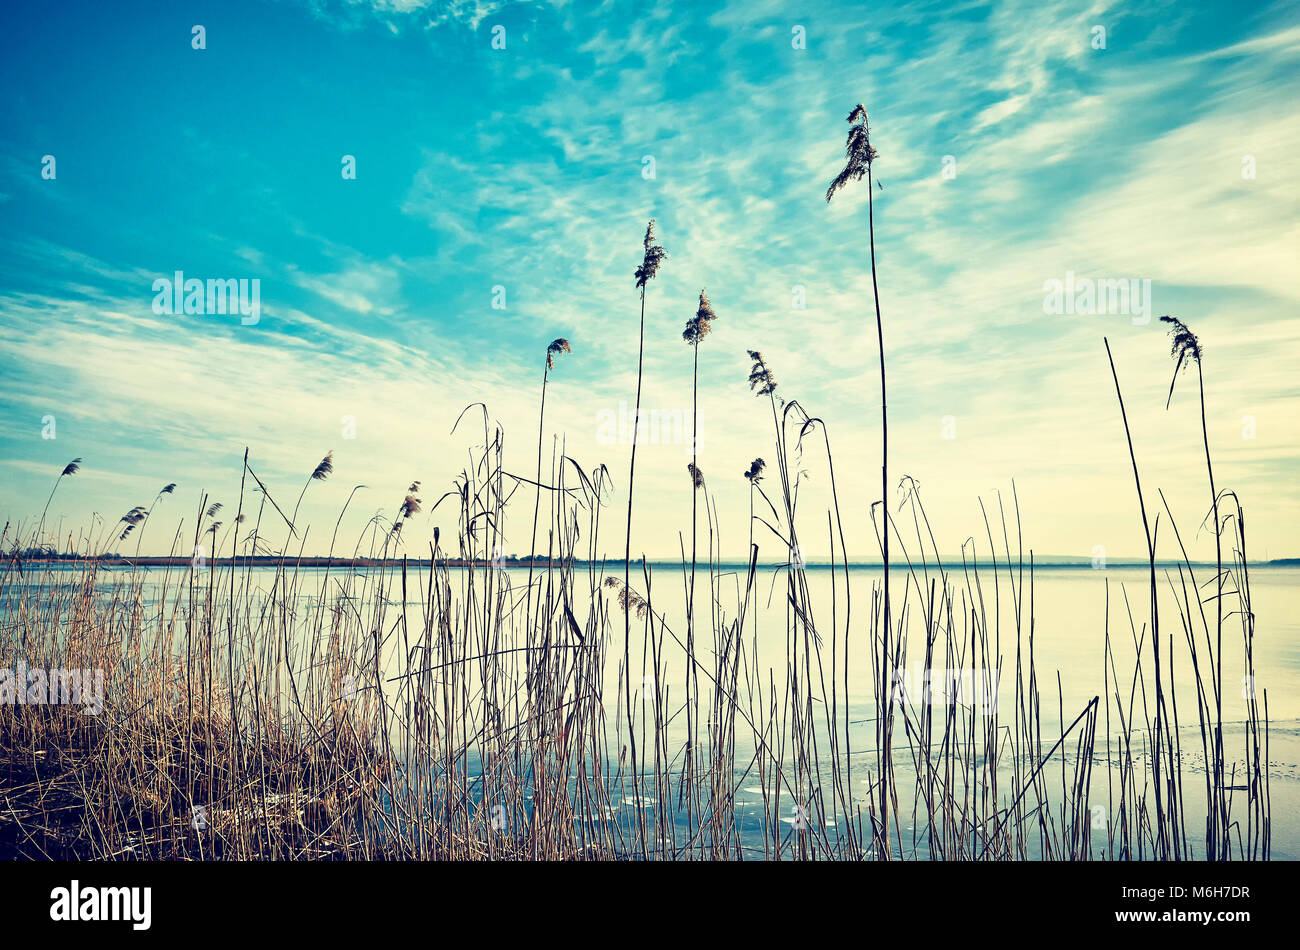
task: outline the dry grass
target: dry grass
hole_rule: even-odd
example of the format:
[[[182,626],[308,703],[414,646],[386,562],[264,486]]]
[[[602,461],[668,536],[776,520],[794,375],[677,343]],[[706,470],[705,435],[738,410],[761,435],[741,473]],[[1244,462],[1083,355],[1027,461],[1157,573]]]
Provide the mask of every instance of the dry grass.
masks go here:
[[[1149,615],[1127,611],[1137,662],[1121,676],[1107,618],[1099,693],[1077,710],[1043,688],[1035,662],[1034,560],[1022,550],[1018,507],[986,519],[988,543],[962,545],[960,572],[943,562],[915,483],[904,477],[896,512],[878,499],[872,509],[886,567],[865,604],[854,603],[829,431],[797,401],[778,399],[775,372],[755,350],[748,385],[771,409],[773,444],[743,472],[750,501],[748,563],[739,572],[720,563],[716,504],[693,458],[691,553],[682,552],[680,593],[632,554],[633,436],[624,558],[606,575],[600,521],[610,476],[544,447],[546,380],[570,342],[559,337],[546,350],[534,479],[503,470],[503,434],[480,405],[466,410],[451,431],[481,418],[481,440],[454,484],[426,509],[457,525],[453,538],[436,538],[419,567],[406,560],[402,527],[427,508],[413,482],[390,519],[374,518],[346,555],[375,559],[364,570],[334,563],[340,512],[325,569],[304,570],[299,507],[310,486],[335,472],[332,451],[311,470],[288,516],[245,457],[234,518],[205,496],[171,542],[174,555],[205,545],[211,564],[122,569],[95,558],[149,525],[174,484],[76,548],[89,557],[65,563],[46,559],[45,519],[0,534],[0,665],[103,670],[106,705],[95,717],[74,706],[14,705],[0,719],[0,857],[184,859],[482,858],[487,859],[1098,859],[1268,858],[1270,843],[1267,698],[1245,697],[1245,745],[1231,761],[1224,739],[1224,625],[1238,623],[1245,667],[1253,682],[1253,629],[1244,517],[1234,495],[1216,491],[1206,439],[1218,567],[1206,581],[1183,551],[1176,577],[1165,572],[1186,649],[1160,620],[1154,532],[1150,531]],[[898,694],[898,672],[919,657],[925,679],[959,674],[996,684],[1010,709]],[[531,553],[526,583],[498,568],[507,503],[521,486],[534,487]],[[1185,786],[1174,663],[1192,665],[1194,702],[1205,764],[1202,795]],[[850,657],[870,657],[872,748],[855,747]],[[874,155],[861,106],[851,114],[846,167],[827,193],[870,175]],[[760,630],[760,550],[775,543],[784,625]],[[647,285],[665,259],[650,222],[636,278],[641,308],[637,395],[639,417]],[[830,597],[814,596],[799,532],[826,533]],[[830,510],[800,514],[798,480],[811,467],[831,488]],[[695,361],[714,314],[705,294],[684,335]],[[1179,321],[1174,355],[1200,366],[1200,346]],[[756,820],[739,812],[741,789],[760,789]],[[78,458],[62,469],[49,496],[82,465]],[[270,571],[249,556],[281,551]],[[1134,453],[1140,515],[1148,517]],[[684,630],[669,619],[684,604]],[[1188,831],[1204,814],[1205,835]]]
[[[660,592],[647,565],[632,585],[605,573],[596,554],[607,475],[559,457],[539,485],[550,501],[543,550],[526,597],[518,578],[492,566],[507,498],[524,481],[501,469],[501,437],[484,416],[483,449],[436,507],[454,508],[459,527],[451,550],[433,550],[419,569],[400,559],[390,524],[373,523],[355,548],[391,557],[372,567],[299,570],[290,554],[271,570],[228,555],[247,548],[240,532],[271,533],[269,497],[233,527],[209,568],[111,568],[96,560],[60,563],[32,558],[12,539],[0,573],[0,665],[103,669],[106,707],[95,717],[74,706],[17,705],[6,710],[0,734],[0,850],[29,858],[463,858],[538,859],[929,858],[934,859],[1267,857],[1267,714],[1250,701],[1247,744],[1236,763],[1223,761],[1215,618],[1196,596],[1206,583],[1188,560],[1170,581],[1187,634],[1178,662],[1196,666],[1195,696],[1176,697],[1167,669],[1159,701],[1146,664],[1121,673],[1107,629],[1103,691],[1082,709],[1066,710],[1043,692],[1034,660],[1034,562],[1019,550],[1017,512],[990,529],[983,558],[969,544],[960,573],[942,565],[919,493],[904,480],[900,624],[885,635],[879,581],[866,608],[852,601],[837,507],[820,518],[832,543],[831,598],[815,597],[797,550],[797,494],[789,487],[792,452],[807,466],[819,451],[834,486],[833,457],[824,424],[771,395],[778,490],[770,496],[751,465],[752,523],[788,553],[772,579],[784,586],[785,632],[766,624],[760,636],[786,640],[780,665],[760,658],[758,541],[740,574],[718,563],[713,507],[707,506],[693,652],[658,604],[689,596],[690,559],[682,559],[682,593]],[[894,672],[918,657],[936,679],[951,670],[999,678],[1012,710],[895,696]],[[876,717],[895,716],[894,760],[882,771],[878,749],[853,747],[848,658],[871,655]],[[1205,737],[1204,802],[1185,784],[1176,710],[1194,702]],[[1229,521],[1233,611],[1246,650],[1254,634],[1240,510]],[[758,821],[745,824],[736,807],[740,788],[762,789]],[[673,666],[689,662],[694,688],[675,696]],[[1132,620],[1138,656],[1150,649],[1149,621]],[[640,643],[629,652],[610,650],[624,624]],[[1195,814],[1207,815],[1206,845],[1188,830]],[[1012,629],[996,622],[1005,603],[1016,604]],[[644,754],[634,772],[629,753],[633,736]],[[195,829],[195,807],[205,808],[207,827]],[[405,501],[391,524],[415,516]],[[1103,827],[1090,811],[1107,801]],[[201,503],[198,531],[211,524]],[[1161,643],[1171,663],[1176,641]]]

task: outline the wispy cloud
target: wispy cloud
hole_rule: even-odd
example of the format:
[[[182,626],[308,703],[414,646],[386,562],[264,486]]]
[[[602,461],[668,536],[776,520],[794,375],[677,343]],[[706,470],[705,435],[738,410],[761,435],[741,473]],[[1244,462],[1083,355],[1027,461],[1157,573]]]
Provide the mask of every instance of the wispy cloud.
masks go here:
[[[160,477],[232,491],[245,443],[273,477],[292,478],[334,447],[343,484],[450,480],[464,452],[445,431],[465,403],[483,399],[507,432],[507,464],[525,470],[543,348],[558,335],[575,345],[548,390],[548,424],[574,457],[619,468],[628,447],[601,441],[596,414],[629,399],[635,385],[635,267],[646,219],[655,216],[670,256],[649,294],[645,404],[672,410],[689,405],[690,363],[679,330],[706,286],[720,317],[700,355],[702,460],[723,524],[744,524],[743,466],[771,447],[770,427],[745,387],[747,347],[764,350],[788,393],[825,419],[836,447],[837,475],[863,555],[872,553],[866,512],[875,495],[875,346],[863,203],[821,200],[841,157],[845,116],[855,101],[867,103],[880,153],[876,227],[891,374],[891,435],[901,470],[919,479],[948,549],[983,531],[975,496],[1015,484],[1037,549],[1051,553],[1140,550],[1102,335],[1120,363],[1143,464],[1181,519],[1200,520],[1195,421],[1163,404],[1171,368],[1158,322],[1044,313],[1043,281],[1075,275],[1152,280],[1156,313],[1180,312],[1206,342],[1211,438],[1224,463],[1223,478],[1262,508],[1260,552],[1292,553],[1300,518],[1300,452],[1286,436],[1300,396],[1285,367],[1300,355],[1294,320],[1299,123],[1292,117],[1300,27],[1282,6],[1249,17],[1139,5],[1009,3],[889,8],[818,2],[795,13],[776,1],[696,8],[343,0],[281,6],[280,13],[321,44],[347,30],[346,80],[323,53],[315,63],[339,114],[251,115],[224,170],[181,149],[120,187],[64,160],[58,182],[40,182],[32,160],[68,129],[29,134],[7,165],[0,279],[0,394],[8,409],[0,434],[7,456],[30,466],[77,454],[149,486]],[[169,271],[262,279],[262,324],[150,313],[149,281]],[[681,446],[655,445],[637,463],[656,502],[635,526],[647,552],[671,554],[689,497]],[[164,112],[182,107],[167,85],[123,76],[108,107],[129,138],[137,100]],[[17,467],[7,514],[28,511],[42,491],[29,467]],[[283,178],[255,141],[293,123],[275,156],[296,170]],[[826,475],[809,455],[806,511],[825,501]],[[67,419],[54,446],[38,438],[44,413]],[[41,129],[35,105],[9,113],[15,128]],[[510,33],[506,50],[493,50],[485,26],[501,21]],[[339,179],[340,155],[360,154],[358,180]],[[232,85],[226,93],[253,108],[266,91]],[[337,500],[325,489],[308,502],[323,519]],[[425,86],[412,79],[426,67],[456,79]],[[357,423],[356,444],[343,443],[344,415]],[[83,502],[108,507],[108,483]]]

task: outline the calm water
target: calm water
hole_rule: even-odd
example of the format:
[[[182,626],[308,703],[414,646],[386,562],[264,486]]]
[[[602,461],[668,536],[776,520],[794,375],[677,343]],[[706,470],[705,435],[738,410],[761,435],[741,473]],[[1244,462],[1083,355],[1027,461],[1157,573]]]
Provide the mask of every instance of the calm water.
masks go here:
[[[1136,653],[1135,636],[1144,636],[1142,664],[1147,683],[1152,675],[1145,569],[1138,568],[1040,568],[1032,584],[1033,645],[1042,705],[1044,736],[1060,732],[1059,708],[1068,724],[1093,697],[1103,693],[1103,648],[1108,623],[1122,694],[1127,698]],[[1256,617],[1254,656],[1257,694],[1267,696],[1270,719],[1270,764],[1274,857],[1300,857],[1300,780],[1300,568],[1254,568],[1251,573],[1252,604]],[[865,786],[866,751],[874,745],[874,705],[866,618],[878,569],[851,570],[852,617],[847,682],[849,739],[859,756],[853,783]],[[1020,645],[1027,661],[1031,591],[1028,582],[1014,599],[1003,570],[996,608],[992,570],[980,572],[988,628],[1001,636],[1001,687],[981,692],[966,684],[961,702],[996,702],[1003,725],[1011,723],[1017,643],[1016,599],[1022,615]],[[758,607],[745,629],[746,651],[758,646],[756,667],[781,687],[787,656],[785,579],[768,571],[757,581]],[[1200,743],[1186,639],[1168,580],[1160,571],[1161,644],[1164,651],[1173,637],[1173,665],[1188,773],[1198,770]],[[1242,720],[1246,687],[1240,620],[1232,616],[1224,623],[1225,720]],[[654,572],[655,610],[678,637],[685,641],[684,587],[680,569],[661,567]],[[622,615],[603,590],[611,609],[611,644],[606,668],[605,703],[612,729],[622,637]],[[830,637],[832,575],[827,569],[808,570],[815,622]],[[686,654],[670,637],[663,649],[663,679],[673,697],[684,695]],[[741,780],[738,806],[742,823],[757,832],[762,801],[757,781]],[[917,616],[913,616],[908,654],[912,700],[918,697],[923,640]],[[724,573],[716,591],[725,620],[733,619],[741,575]],[[304,609],[319,599],[324,570],[300,570],[299,589]],[[738,722],[738,770],[744,770],[753,748],[747,725]],[[406,669],[398,638],[391,639],[383,663],[391,674]],[[412,631],[420,630],[419,580],[409,586],[408,622]],[[633,620],[633,683],[640,682],[642,624]],[[844,718],[843,632],[835,669],[840,723]],[[697,656],[709,668],[712,634],[704,627],[697,634]],[[702,572],[696,582],[697,615],[704,616],[710,587]],[[1226,728],[1229,758],[1240,758],[1241,729]],[[270,591],[273,571],[253,570],[255,590]],[[685,716],[673,721],[670,748],[686,739]],[[528,570],[506,569],[512,586],[523,592]],[[841,632],[845,607],[842,572],[835,605]],[[898,571],[893,579],[896,616],[906,580]],[[163,572],[155,569],[145,595],[152,599]],[[582,624],[587,610],[579,593],[573,610]],[[1104,750],[1105,715],[1098,720],[1097,745]],[[1094,773],[1093,788],[1104,794],[1104,770]],[[333,568],[330,589],[351,572]],[[908,586],[909,611],[917,610],[916,590]],[[169,584],[172,597],[182,572],[174,568]],[[820,651],[830,676],[830,641]],[[1188,833],[1198,826],[1189,801]],[[949,569],[949,580],[964,585],[960,571]],[[1200,779],[1189,775],[1187,788]],[[966,631],[958,619],[958,637]],[[1173,584],[1182,590],[1175,570]]]

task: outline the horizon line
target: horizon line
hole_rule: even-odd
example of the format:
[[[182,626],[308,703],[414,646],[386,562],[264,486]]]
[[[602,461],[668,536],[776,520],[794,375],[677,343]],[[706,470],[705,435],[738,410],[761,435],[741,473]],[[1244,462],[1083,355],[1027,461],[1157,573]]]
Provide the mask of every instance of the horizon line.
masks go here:
[[[322,567],[429,566],[434,560],[428,557],[335,557],[328,555],[263,555],[201,557],[201,566],[262,566],[281,563],[303,567]],[[1050,554],[1043,559],[1011,561],[1002,558],[957,560],[946,557],[917,564],[891,562],[890,569],[906,571],[931,567],[958,568],[984,565],[1040,569],[1083,569],[1138,568],[1151,566],[1152,561],[1144,558],[1106,558],[1102,566],[1093,565],[1092,559]],[[171,555],[124,556],[116,554],[88,555],[42,555],[2,554],[0,560],[44,564],[96,564],[114,566],[170,567],[192,565],[194,556]],[[534,558],[506,556],[501,566],[516,567],[570,564],[574,566],[622,566],[624,558],[580,559],[564,560],[539,556]],[[803,564],[804,569],[883,568],[883,561],[857,560],[841,561],[811,560]],[[439,557],[437,563],[449,566],[492,566],[498,563],[494,558]],[[1300,555],[1245,562],[1247,567],[1300,567]],[[685,567],[691,562],[681,559],[637,558],[630,563],[654,567]],[[1155,567],[1189,566],[1215,568],[1215,562],[1203,560],[1156,559]],[[747,568],[750,562],[738,560],[701,561],[695,563],[721,568]],[[777,568],[789,566],[789,561],[755,561],[755,568]]]

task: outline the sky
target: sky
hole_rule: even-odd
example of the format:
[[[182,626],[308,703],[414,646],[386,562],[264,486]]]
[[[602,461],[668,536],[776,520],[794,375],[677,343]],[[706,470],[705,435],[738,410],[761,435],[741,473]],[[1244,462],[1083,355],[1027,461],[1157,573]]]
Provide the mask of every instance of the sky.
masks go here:
[[[466,405],[482,401],[505,435],[505,469],[532,477],[546,344],[562,336],[572,344],[549,375],[544,437],[589,470],[610,469],[600,547],[621,555],[629,445],[610,419],[629,418],[637,384],[639,300],[633,274],[650,217],[669,256],[647,290],[642,404],[654,440],[638,447],[632,553],[672,559],[690,539],[689,429],[693,354],[680,335],[706,288],[718,317],[699,349],[699,459],[727,557],[745,555],[751,459],[775,460],[771,409],[748,389],[749,350],[761,350],[780,388],[826,424],[850,556],[877,556],[868,507],[880,497],[880,392],[864,182],[823,200],[842,163],[849,110],[865,103],[876,150],[875,239],[888,380],[891,509],[903,475],[916,479],[942,552],[987,551],[985,520],[1018,503],[1024,546],[1040,556],[1141,557],[1146,547],[1105,340],[1115,360],[1150,516],[1173,517],[1194,556],[1213,556],[1195,371],[1183,373],[1165,409],[1174,364],[1162,314],[1177,314],[1200,336],[1215,480],[1244,503],[1252,559],[1300,555],[1300,323],[1297,319],[1300,11],[1294,4],[1001,2],[672,4],[470,0],[225,0],[221,3],[56,3],[4,12],[0,64],[0,517],[31,530],[63,465],[80,456],[83,469],[58,487],[45,522],[64,534],[151,503],[166,482],[142,550],[162,554],[205,497],[237,507],[244,450],[273,496],[295,498],[322,455],[334,452],[334,475],[309,487],[301,507],[308,553],[321,553],[354,486],[339,533],[349,548],[375,514],[391,519],[413,479],[429,502],[451,487],[482,427],[453,424]],[[258,320],[156,307],[156,279],[258,280]],[[829,477],[823,445],[792,455],[806,558],[825,559]],[[1127,307],[1054,307],[1050,289],[1086,280],[1135,281]],[[412,518],[403,542],[418,555],[436,527],[454,534],[454,514],[443,509]],[[506,553],[527,554],[531,502],[506,519]],[[759,540],[764,559],[784,556],[770,535]]]

